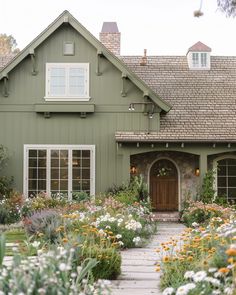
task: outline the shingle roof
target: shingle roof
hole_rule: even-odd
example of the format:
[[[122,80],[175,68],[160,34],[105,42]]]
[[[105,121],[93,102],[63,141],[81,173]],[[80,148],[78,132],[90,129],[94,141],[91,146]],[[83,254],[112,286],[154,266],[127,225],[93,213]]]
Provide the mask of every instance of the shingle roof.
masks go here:
[[[198,51],[202,52],[200,51],[207,52],[211,52],[211,48],[199,41],[199,42],[196,43],[188,49],[188,53],[190,51],[198,52]]]
[[[7,55],[0,55],[0,70],[7,64],[12,60],[15,55],[16,54],[9,54]]]
[[[161,97],[172,105],[172,109],[167,114],[161,114],[161,120],[160,131],[147,134],[143,132],[124,132],[121,130],[115,134],[117,141],[210,141],[214,142],[221,141],[236,141],[236,57],[211,57],[211,70],[189,70],[186,56],[156,56],[148,57],[147,66],[140,66],[141,56],[132,56],[134,57],[123,56],[123,61]]]

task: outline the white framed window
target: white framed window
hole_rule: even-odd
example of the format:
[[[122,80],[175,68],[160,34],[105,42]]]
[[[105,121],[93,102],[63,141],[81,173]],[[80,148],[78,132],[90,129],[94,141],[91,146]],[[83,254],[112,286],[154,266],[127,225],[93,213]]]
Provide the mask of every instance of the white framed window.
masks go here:
[[[95,195],[95,145],[24,145],[24,195],[28,198],[36,195],[41,192],[44,192],[52,196],[58,194],[66,195],[70,201],[75,193],[83,191],[90,195]]]
[[[45,100],[50,101],[55,101],[59,100],[66,101],[74,101],[78,100],[83,101],[87,101],[90,99],[89,94],[89,63],[46,63],[46,87]]]
[[[192,53],[192,63],[193,67],[198,67],[199,65],[199,54],[197,53]]]
[[[228,200],[226,201],[231,201],[235,202],[236,200],[236,158],[231,158],[230,156],[218,160],[217,163],[217,180],[216,178],[217,184],[217,195],[220,197],[224,197]]]
[[[200,70],[206,69],[210,69],[210,54],[207,52],[192,52],[191,55],[191,60],[189,61],[190,69],[202,69]]]

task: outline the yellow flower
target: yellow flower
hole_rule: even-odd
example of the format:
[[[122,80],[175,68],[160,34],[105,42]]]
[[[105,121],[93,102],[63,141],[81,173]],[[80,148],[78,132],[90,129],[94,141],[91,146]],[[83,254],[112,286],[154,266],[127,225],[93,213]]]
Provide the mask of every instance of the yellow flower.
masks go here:
[[[67,243],[68,241],[68,239],[66,238],[64,238],[62,239],[63,243]]]
[[[158,266],[159,267],[156,267],[155,271],[158,272],[162,269]]]
[[[187,259],[187,261],[192,261],[193,259],[192,255],[191,257],[190,255]]]
[[[229,262],[227,263],[233,264],[234,260],[233,256],[232,258],[231,256],[227,261]]]
[[[169,262],[170,260],[168,256],[164,256],[162,260],[164,261],[162,262]]]

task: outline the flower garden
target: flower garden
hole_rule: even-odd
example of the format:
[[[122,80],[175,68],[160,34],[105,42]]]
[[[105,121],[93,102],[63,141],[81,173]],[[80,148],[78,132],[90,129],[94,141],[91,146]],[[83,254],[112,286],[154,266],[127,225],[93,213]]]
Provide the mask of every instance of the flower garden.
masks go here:
[[[117,278],[121,271],[121,248],[142,247],[156,230],[156,225],[153,221],[149,202],[139,201],[137,189],[128,187],[92,198],[83,194],[79,195],[77,200],[70,202],[66,201],[62,196],[52,198],[42,193],[33,199],[24,200],[23,196],[13,192],[1,199],[0,223],[6,225],[0,225],[2,233],[0,240],[0,294],[82,294],[110,294],[108,280]],[[3,264],[4,256],[13,256],[11,264]]]
[[[156,250],[161,258],[161,263],[157,264],[156,272],[162,270],[161,282],[161,286],[163,290],[163,295],[197,295],[201,294],[208,295],[216,294],[236,295],[236,226],[235,209],[229,206],[225,207],[213,203],[209,204],[205,204],[202,202],[191,202],[183,212],[182,218],[184,223],[189,226],[178,240],[174,238],[167,242],[162,244],[161,247]]]

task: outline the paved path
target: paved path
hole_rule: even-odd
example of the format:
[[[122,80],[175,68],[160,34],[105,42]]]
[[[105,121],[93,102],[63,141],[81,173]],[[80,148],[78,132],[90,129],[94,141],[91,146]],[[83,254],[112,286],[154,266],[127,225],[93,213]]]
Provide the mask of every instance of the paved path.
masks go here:
[[[122,273],[119,277],[118,280],[112,281],[112,295],[149,295],[153,294],[157,295],[161,295],[161,292],[158,287],[160,279],[160,273],[155,272],[155,265],[158,261],[158,256],[155,250],[162,242],[168,241],[171,237],[175,237],[183,231],[185,227],[179,223],[164,222],[158,224],[158,230],[156,235],[154,235],[152,239],[146,247],[147,248],[140,248],[130,249],[122,251]]]

